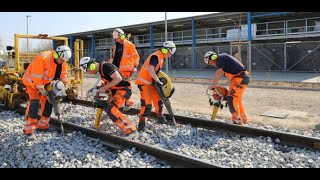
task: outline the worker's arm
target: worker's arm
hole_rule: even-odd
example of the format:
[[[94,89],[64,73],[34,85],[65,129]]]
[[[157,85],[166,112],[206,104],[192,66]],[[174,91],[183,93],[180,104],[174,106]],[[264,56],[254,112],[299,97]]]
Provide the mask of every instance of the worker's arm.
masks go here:
[[[154,68],[156,68],[152,65],[151,65],[145,69],[147,70],[147,71],[150,76],[157,82],[159,82],[160,81],[156,74]]]
[[[113,86],[117,85],[118,84],[122,81],[122,77],[120,75],[118,71],[114,71],[110,76],[112,79],[112,81],[111,82],[106,84],[99,88],[99,92],[102,93],[106,92],[109,89]]]
[[[214,78],[213,79],[211,87],[210,85],[208,89],[211,90],[215,87],[224,73],[222,68],[220,68],[216,70]]]
[[[49,61],[44,53],[39,53],[41,54],[37,55],[35,59],[33,60],[31,68],[31,72],[30,77],[33,82],[34,86],[35,89],[39,90],[41,87],[43,90],[44,86],[43,81],[43,76],[46,66],[45,68],[45,63],[49,62]]]
[[[134,45],[135,44],[132,44],[131,51],[132,52],[130,52],[132,56],[133,62],[134,67],[132,73],[133,74],[137,72],[137,67],[139,64],[140,57]]]
[[[65,85],[68,81],[67,73],[68,75],[67,68],[67,64],[65,61],[62,65],[62,68],[60,78],[61,80]]]
[[[150,76],[157,82],[159,82],[160,81],[155,72],[155,67],[157,66],[158,62],[158,57],[154,55],[150,58],[150,65],[147,67],[146,68],[147,71]]]

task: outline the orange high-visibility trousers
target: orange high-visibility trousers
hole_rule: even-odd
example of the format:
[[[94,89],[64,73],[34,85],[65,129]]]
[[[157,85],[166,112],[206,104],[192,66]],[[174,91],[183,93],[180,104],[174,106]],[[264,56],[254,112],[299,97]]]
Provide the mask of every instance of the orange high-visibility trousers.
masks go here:
[[[127,87],[131,90],[132,90],[131,81],[132,83],[131,78],[132,72],[128,71],[124,71],[120,73],[127,79],[130,84],[131,85]],[[133,106],[133,104],[134,104],[132,99],[130,94],[130,97],[125,101],[125,105],[128,106]]]
[[[136,131],[136,127],[133,123],[133,122],[128,119],[127,118],[124,114],[119,111],[119,109],[131,95],[131,90],[127,89],[125,90],[112,90],[113,92],[113,96],[109,99],[108,100],[107,106],[105,110],[110,119],[118,126],[123,133],[127,135],[135,131]]]
[[[152,103],[153,105],[156,113],[158,117],[163,115],[163,103],[158,93],[153,85],[138,85],[139,91],[140,89],[141,102],[141,106],[139,114],[138,113],[139,119],[140,121],[144,121],[146,119],[145,117],[150,115],[152,107]]]
[[[26,91],[28,94],[29,98],[25,114],[25,125],[24,130],[23,130],[25,134],[31,134],[37,128],[41,129],[45,129],[49,128],[49,124],[50,116],[52,112],[52,106],[48,101],[46,96],[41,96],[38,90],[35,89],[29,86],[26,86]],[[41,106],[40,111],[40,115],[41,117],[39,121],[37,121],[39,106]]]
[[[228,106],[229,104],[229,109],[232,115],[232,121],[233,121],[238,124],[247,123],[248,121],[244,106],[242,101],[242,97],[244,92],[245,91],[250,80],[250,76],[248,72],[244,71],[240,73],[235,75],[227,73],[224,74],[229,78],[230,82],[229,90],[227,98]]]

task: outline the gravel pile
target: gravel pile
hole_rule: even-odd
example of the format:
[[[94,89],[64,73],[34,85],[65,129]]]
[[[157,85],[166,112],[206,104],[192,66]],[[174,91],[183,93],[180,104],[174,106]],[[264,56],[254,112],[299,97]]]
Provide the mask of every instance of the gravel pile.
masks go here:
[[[200,128],[194,128],[189,125],[178,125],[177,128],[164,124],[159,124],[153,120],[147,121],[148,130],[139,134],[139,141],[175,151],[198,158],[208,160],[214,163],[223,165],[229,167],[305,167],[320,168],[320,151],[286,146],[275,142],[271,138],[265,137],[252,138],[212,131]],[[84,126],[92,128],[95,115],[95,109],[86,107],[64,104],[63,106],[65,114],[64,117],[65,121],[75,123]],[[122,134],[105,114],[102,118],[102,124],[101,131],[108,133],[114,133],[120,135]],[[194,114],[189,112],[177,111],[177,115],[209,119],[209,116]],[[128,118],[138,124],[138,116],[128,116]],[[305,132],[294,131],[295,133],[304,134]],[[311,135],[319,135],[317,132]],[[283,130],[281,128],[274,130]]]
[[[135,148],[128,149],[123,151],[108,149],[97,140],[89,140],[85,135],[80,132],[69,133],[63,136],[55,131],[47,132],[35,132],[37,139],[33,141],[29,141],[23,133],[22,130],[23,129],[24,117],[11,111],[0,111],[0,168],[36,168],[40,167],[51,168],[87,168],[91,167],[98,168],[119,167],[130,168],[136,167],[142,168],[151,168],[170,167],[170,166],[159,164],[155,157],[146,154],[136,150]],[[75,116],[79,114],[78,112]]]

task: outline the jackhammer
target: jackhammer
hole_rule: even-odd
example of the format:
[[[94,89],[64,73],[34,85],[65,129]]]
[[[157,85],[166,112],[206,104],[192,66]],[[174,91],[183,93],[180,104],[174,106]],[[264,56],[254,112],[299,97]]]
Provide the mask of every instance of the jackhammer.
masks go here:
[[[55,81],[53,81],[49,84],[45,86],[45,89],[47,93],[48,102],[52,104],[55,115],[58,117],[58,121],[60,122],[60,126],[62,134],[63,136],[64,134],[64,130],[63,123],[64,123],[62,118],[60,118],[61,113],[60,110],[60,102],[62,101],[63,97],[65,97],[67,96],[65,86],[63,82],[59,80]]]
[[[208,96],[210,106],[213,106],[213,108],[211,116],[211,120],[215,120],[217,115],[217,113],[220,107],[220,110],[222,110],[224,106],[222,103],[222,102],[227,100],[226,99],[227,93],[228,95],[228,90],[224,87],[217,85],[213,90],[212,88],[212,92],[210,95],[208,88],[206,92],[206,93]],[[225,107],[227,107],[227,101],[225,104]]]
[[[159,84],[154,82],[155,89],[156,89],[168,112],[170,117],[172,120],[174,124],[174,126],[176,126],[176,122],[174,116],[174,114],[172,108],[171,103],[169,99],[173,94],[175,90],[173,86],[172,88],[171,79],[164,72],[160,70],[158,74],[157,75],[159,79],[163,84],[162,86]]]

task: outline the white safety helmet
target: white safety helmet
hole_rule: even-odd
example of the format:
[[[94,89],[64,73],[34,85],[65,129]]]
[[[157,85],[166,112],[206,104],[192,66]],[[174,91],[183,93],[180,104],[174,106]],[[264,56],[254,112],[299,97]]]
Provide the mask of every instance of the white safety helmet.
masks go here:
[[[163,43],[163,48],[168,50],[171,54],[174,54],[176,51],[176,47],[174,43],[172,42],[174,41],[167,41]],[[163,53],[166,54],[165,52],[167,52],[162,50]]]
[[[209,51],[205,54],[204,59],[205,63],[208,64],[209,64],[209,60],[215,61],[218,57],[218,56],[215,52],[211,51]]]
[[[119,38],[123,40],[125,39],[125,34],[123,30],[119,28],[115,28],[112,34],[113,39],[118,39]]]
[[[58,47],[57,47],[55,51],[57,52],[54,54],[54,58],[56,59],[61,58],[65,60],[65,61],[69,61],[69,59],[70,59],[72,55],[71,50],[68,46],[63,45]]]
[[[87,71],[87,70],[91,64],[93,64],[95,62],[93,58],[89,57],[84,57],[80,59],[80,66],[81,70],[86,71]]]

